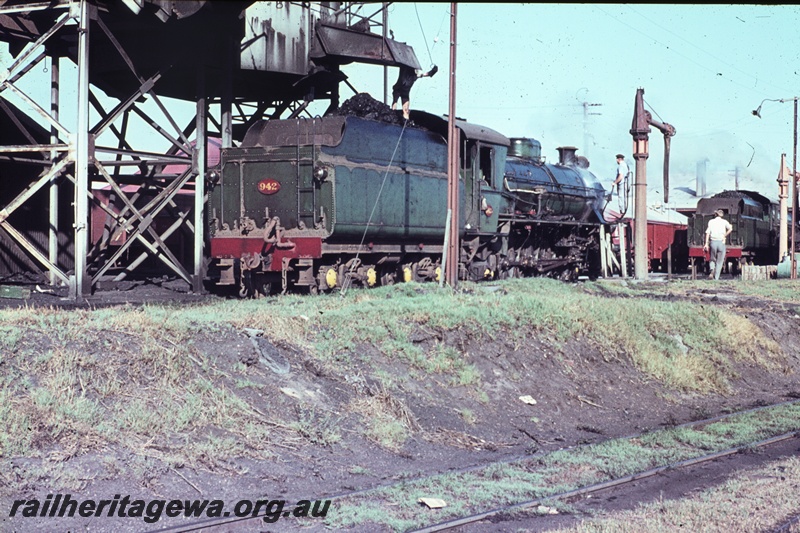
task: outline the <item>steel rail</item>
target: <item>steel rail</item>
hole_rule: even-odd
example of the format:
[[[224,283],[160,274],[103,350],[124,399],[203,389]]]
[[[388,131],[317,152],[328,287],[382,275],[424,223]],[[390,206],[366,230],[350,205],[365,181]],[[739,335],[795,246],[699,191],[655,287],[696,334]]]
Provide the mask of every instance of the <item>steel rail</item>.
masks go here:
[[[741,452],[747,449],[764,447],[799,436],[798,431],[794,431],[756,442],[739,446],[725,450],[655,468],[634,474],[565,492],[498,508],[488,511],[410,531],[409,533],[433,533],[450,529],[479,521],[504,512],[523,510],[549,502],[592,493],[647,478],[669,470],[674,470],[708,462]]]
[[[646,471],[557,494],[503,507],[411,531],[407,533],[426,533],[445,530],[475,522],[500,513],[527,508],[545,502],[598,491],[649,477],[665,471],[707,462],[740,452],[747,449],[763,447],[796,437],[800,437],[800,431],[796,430],[753,443],[748,443],[721,451],[654,468]],[[185,533],[213,527],[262,519],[265,515],[240,517],[211,518],[188,524],[176,525],[152,530],[144,533],[169,532],[178,532]],[[787,405],[800,404],[800,400],[790,400],[684,423],[665,429],[671,429],[705,425],[735,416],[741,416]],[[534,459],[557,451],[585,449],[598,444],[594,443],[510,458],[448,471],[448,474],[467,473],[492,466]],[[345,498],[434,478],[442,474],[437,473],[414,479],[405,479],[399,482],[317,498],[305,498],[311,500],[341,500]],[[653,432],[649,430],[644,432],[616,438],[614,439],[634,439]]]
[[[774,529],[771,533],[787,533],[792,531],[792,527],[800,521],[800,515],[795,515]]]

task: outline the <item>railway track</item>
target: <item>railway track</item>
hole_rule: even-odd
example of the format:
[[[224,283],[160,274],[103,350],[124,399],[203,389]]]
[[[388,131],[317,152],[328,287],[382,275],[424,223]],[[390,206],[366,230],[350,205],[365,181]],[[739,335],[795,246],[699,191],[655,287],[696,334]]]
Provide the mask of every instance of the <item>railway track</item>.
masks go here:
[[[544,504],[575,497],[588,495],[603,490],[635,482],[668,471],[675,470],[713,461],[744,451],[765,447],[790,439],[800,437],[797,431],[793,431],[757,442],[724,450],[688,460],[681,461],[655,468],[646,471],[577,489],[512,505],[506,506],[454,520],[450,520],[419,529],[413,530],[408,533],[433,533],[471,524],[503,513],[531,509]],[[800,520],[800,516],[795,518],[786,524],[787,529],[793,524]]]
[[[800,515],[795,515],[772,531],[772,533],[791,533],[800,530]]]
[[[800,438],[800,427],[753,442],[743,442],[728,448],[665,464],[635,473],[548,495],[434,523],[407,531],[415,533],[431,533],[450,530],[479,522],[498,515],[535,508],[542,505],[633,483],[662,473],[707,463],[748,450],[763,448],[795,438]],[[161,532],[222,531],[230,532],[241,531],[250,531],[257,525],[263,525],[263,513],[253,516],[217,519],[208,519],[152,530]],[[800,405],[800,401],[792,400],[685,423],[662,431],[691,428],[700,428],[719,422],[782,407]],[[382,490],[405,487],[412,483],[434,480],[440,473],[429,476],[335,495],[319,499],[331,500],[331,509],[335,509],[337,502]],[[540,459],[554,452],[550,451],[522,457],[507,458],[499,461],[449,472],[447,474],[464,474],[496,466]],[[800,516],[791,519],[777,531],[789,532],[800,520]],[[611,440],[617,441],[639,439],[653,432],[636,434]],[[601,443],[595,443],[566,449],[572,451],[587,449]],[[290,526],[288,521],[283,524],[277,523],[270,524],[274,531],[280,531],[280,525]],[[303,523],[304,530],[313,531],[309,523]]]

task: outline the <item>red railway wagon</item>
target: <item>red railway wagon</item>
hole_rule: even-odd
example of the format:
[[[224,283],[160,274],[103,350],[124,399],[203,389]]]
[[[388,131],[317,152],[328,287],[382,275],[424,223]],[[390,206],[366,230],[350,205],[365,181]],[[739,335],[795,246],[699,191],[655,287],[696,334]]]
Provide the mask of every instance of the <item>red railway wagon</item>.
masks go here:
[[[689,266],[688,228],[686,224],[671,222],[650,220],[647,224],[648,271],[655,272],[669,272],[669,259],[671,258],[672,265],[671,271],[675,273],[688,272]],[[627,247],[629,251],[628,261],[629,269],[629,274],[633,274],[634,242],[634,221],[630,219],[623,219],[626,229]],[[619,238],[618,231],[614,229],[613,238],[613,243],[618,250],[619,244]]]
[[[648,235],[647,239],[648,247],[649,271],[668,272],[668,262],[671,256],[672,272],[683,272],[688,270],[688,259],[689,255],[688,242],[688,225],[669,222],[648,221],[647,228]]]
[[[174,199],[175,207],[168,209],[164,209],[154,218],[152,226],[159,235],[163,234],[175,221],[178,217],[178,213],[191,211],[194,207],[194,195],[192,191],[179,191]],[[106,211],[94,202],[91,204],[91,242],[96,245],[112,225],[111,217]],[[118,214],[122,211],[125,205],[121,199],[111,200],[116,196],[110,188],[92,190],[94,198],[108,209]],[[149,192],[140,192],[140,188],[135,185],[122,186],[122,191],[130,198],[139,191],[138,207],[151,200],[157,191]],[[128,240],[128,232],[122,228],[118,229],[108,236],[108,246],[120,246]],[[130,218],[132,216],[129,211],[126,217]]]
[[[193,185],[191,181],[184,190],[179,191],[173,200],[173,204],[162,210],[155,216],[151,226],[158,235],[164,235],[181,214],[190,213],[194,208],[194,198]],[[91,206],[91,243],[96,244],[105,238],[110,249],[125,244],[129,237],[128,232],[121,227],[110,233],[109,228],[113,226],[110,215],[94,201]],[[164,242],[184,265],[193,259],[194,240],[191,232],[187,233],[185,227],[172,232]],[[111,187],[107,186],[101,189],[94,189],[93,194],[98,202],[103,204],[113,212],[118,213],[125,208],[125,203],[112,192]],[[138,185],[130,184],[120,188],[130,200],[138,196],[137,205],[140,208],[151,200],[160,190],[142,188]],[[218,165],[220,158],[221,140],[213,137],[208,139],[206,151],[208,168]],[[187,160],[186,164],[173,163],[165,166],[161,173],[165,175],[179,175],[189,170],[191,163]],[[133,245],[129,254],[140,254],[144,249],[138,245]],[[159,261],[150,261],[159,269],[164,269]],[[191,141],[190,145],[195,146],[195,141]]]

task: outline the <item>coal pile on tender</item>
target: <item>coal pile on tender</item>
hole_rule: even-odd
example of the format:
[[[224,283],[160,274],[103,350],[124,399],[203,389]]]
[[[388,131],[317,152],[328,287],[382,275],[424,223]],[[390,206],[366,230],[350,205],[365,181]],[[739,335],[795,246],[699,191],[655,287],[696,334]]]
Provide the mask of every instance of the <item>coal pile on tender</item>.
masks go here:
[[[336,111],[331,114],[341,116],[355,116],[366,119],[401,125],[404,123],[401,111],[397,110],[393,110],[387,105],[375,99],[367,93],[360,93],[345,101]]]

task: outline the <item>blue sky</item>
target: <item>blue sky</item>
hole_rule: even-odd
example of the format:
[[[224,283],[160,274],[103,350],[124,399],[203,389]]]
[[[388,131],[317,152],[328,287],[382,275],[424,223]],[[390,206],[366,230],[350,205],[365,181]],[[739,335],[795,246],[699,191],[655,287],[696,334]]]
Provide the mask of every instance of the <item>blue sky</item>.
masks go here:
[[[674,125],[678,134],[672,139],[671,186],[694,188],[697,162],[708,159],[709,193],[734,188],[734,170],[739,169],[740,187],[756,190],[774,199],[781,153],[786,153],[791,167],[793,144],[793,103],[764,102],[760,120],[750,113],[765,99],[800,97],[800,8],[790,5],[740,5],[459,3],[458,7],[456,115],[513,137],[522,136],[538,138],[549,161],[557,160],[557,146],[573,145],[592,162],[590,169],[605,183],[613,179],[616,152],[627,154],[633,166],[630,130],[636,89],[645,88],[644,98],[655,119]],[[436,64],[441,69],[435,77],[420,79],[412,90],[412,107],[443,115],[448,111],[448,90],[450,2],[391,4],[389,23],[396,39],[412,45],[423,68]],[[357,90],[383,98],[383,67],[353,64],[342,67]],[[663,143],[660,132],[654,128],[650,136],[650,157],[647,163],[649,191],[654,203],[660,198]],[[44,68],[37,68],[40,84],[46,102],[47,84]],[[398,69],[389,68],[389,83],[393,84]],[[342,85],[342,100],[353,94]],[[585,117],[583,102],[594,104]],[[670,193],[674,203],[681,199],[681,193]],[[70,87],[65,87],[63,98],[69,98]]]
[[[644,99],[654,119],[674,125],[678,133],[672,140],[671,167],[672,186],[694,186],[698,160],[708,158],[709,192],[734,188],[734,170],[739,167],[740,188],[754,189],[776,198],[776,181],[781,153],[786,153],[790,167],[793,148],[793,103],[764,102],[760,120],[751,113],[765,99],[800,97],[800,8],[789,5],[552,4],[494,3],[458,4],[457,27],[456,112],[460,117],[495,129],[508,136],[530,136],[539,140],[549,161],[557,159],[557,146],[574,145],[593,162],[590,168],[604,181],[610,181],[615,168],[614,154],[626,153],[632,166],[630,130],[636,89],[645,88]],[[390,6],[389,24],[396,39],[411,45],[424,69],[436,63],[441,71],[433,78],[420,79],[412,90],[411,107],[443,115],[448,110],[449,3],[400,3]],[[384,90],[382,66],[352,65],[343,68],[355,88],[381,99]],[[660,196],[663,136],[653,128],[647,165],[649,190],[653,198]],[[583,102],[602,105],[587,108],[591,114],[585,117]],[[389,68],[390,84],[394,82],[397,69]],[[342,87],[343,100],[353,94]]]

